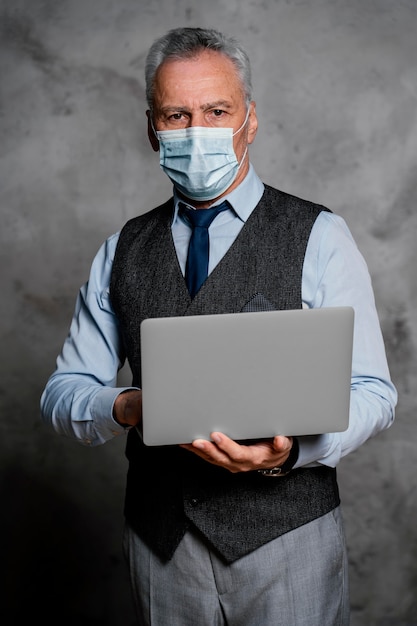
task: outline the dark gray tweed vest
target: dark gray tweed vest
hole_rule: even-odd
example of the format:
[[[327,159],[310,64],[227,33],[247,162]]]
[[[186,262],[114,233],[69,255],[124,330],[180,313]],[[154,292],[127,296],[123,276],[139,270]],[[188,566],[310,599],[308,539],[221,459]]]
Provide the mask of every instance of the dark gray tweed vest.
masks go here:
[[[114,260],[111,283],[111,299],[120,327],[135,386],[141,386],[139,322],[148,317],[228,313],[264,309],[292,309],[301,307],[302,267],[310,231],[318,214],[326,208],[299,199],[267,186],[263,196],[232,246],[191,302],[177,259],[171,232],[173,200],[128,222],[122,230]],[[125,502],[125,516],[135,530],[162,559],[170,559],[187,528],[197,529],[228,563],[237,559],[278,536],[322,516],[340,503],[335,470],[325,467],[295,470],[283,478],[266,478],[256,472],[233,474],[205,462],[188,452],[175,446],[145,447],[136,430],[132,429],[128,435],[126,454],[129,464]]]

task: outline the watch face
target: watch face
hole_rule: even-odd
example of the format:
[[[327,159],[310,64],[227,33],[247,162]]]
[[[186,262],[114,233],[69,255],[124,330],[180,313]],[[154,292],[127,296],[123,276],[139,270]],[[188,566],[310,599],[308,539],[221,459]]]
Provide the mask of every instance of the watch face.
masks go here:
[[[269,469],[262,470],[258,470],[258,472],[264,476],[273,477],[279,476],[283,476],[289,473],[289,471],[283,471],[283,466],[281,467],[276,467]]]

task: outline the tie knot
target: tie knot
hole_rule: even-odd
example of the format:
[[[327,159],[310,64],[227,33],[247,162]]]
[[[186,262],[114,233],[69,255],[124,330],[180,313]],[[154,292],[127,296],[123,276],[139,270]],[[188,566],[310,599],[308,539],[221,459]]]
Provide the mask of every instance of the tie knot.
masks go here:
[[[193,228],[198,227],[208,229],[211,223],[219,213],[230,208],[229,202],[225,201],[218,205],[208,209],[200,209],[196,210],[180,202],[179,207],[180,214],[183,215]]]

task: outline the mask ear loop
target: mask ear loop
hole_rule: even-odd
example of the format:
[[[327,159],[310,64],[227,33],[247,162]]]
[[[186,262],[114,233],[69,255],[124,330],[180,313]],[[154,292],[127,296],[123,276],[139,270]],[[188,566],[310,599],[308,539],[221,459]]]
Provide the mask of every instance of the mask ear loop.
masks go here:
[[[155,137],[158,141],[159,143],[159,137],[158,139],[157,131],[156,131],[154,126],[152,114],[150,117],[150,124]]]
[[[248,107],[245,119],[240,128],[233,133],[232,136],[233,137],[236,135],[244,128],[248,121],[250,109],[250,107]]]
[[[232,138],[233,137],[241,131],[247,123],[249,116],[250,108],[248,105],[246,116],[244,121],[240,128],[232,134]],[[238,165],[238,171],[243,163],[248,151],[248,146],[247,144],[244,153],[240,162]]]
[[[246,146],[244,153],[240,162],[238,165],[238,171],[243,163],[248,151],[248,146]]]

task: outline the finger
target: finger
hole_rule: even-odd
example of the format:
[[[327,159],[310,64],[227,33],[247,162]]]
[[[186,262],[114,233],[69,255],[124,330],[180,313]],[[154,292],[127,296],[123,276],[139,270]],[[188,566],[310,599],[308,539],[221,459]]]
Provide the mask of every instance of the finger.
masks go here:
[[[274,437],[273,444],[274,449],[278,452],[285,452],[289,450],[291,448],[292,444],[292,437],[288,437],[277,435],[279,436]]]
[[[215,442],[209,441],[206,439],[196,439],[190,444],[183,445],[180,447],[190,450],[196,454],[212,462],[226,462],[230,461],[228,454],[219,448]]]
[[[181,446],[190,450],[202,458],[212,463],[224,465],[230,465],[230,457],[216,445],[216,443],[203,439],[196,439],[189,446]]]
[[[216,446],[218,451],[222,451],[233,466],[241,471],[247,471],[256,468],[261,465],[267,460],[271,458],[271,453],[273,450],[272,441],[266,442],[257,442],[251,445],[243,445],[231,439],[222,433],[218,432],[214,432],[210,435]],[[276,456],[276,451],[273,452]]]
[[[243,446],[230,438],[224,434],[219,432],[212,432],[210,435],[211,439],[218,448],[223,451],[233,459],[235,456],[240,457],[242,454],[242,450],[246,449],[248,446]]]

